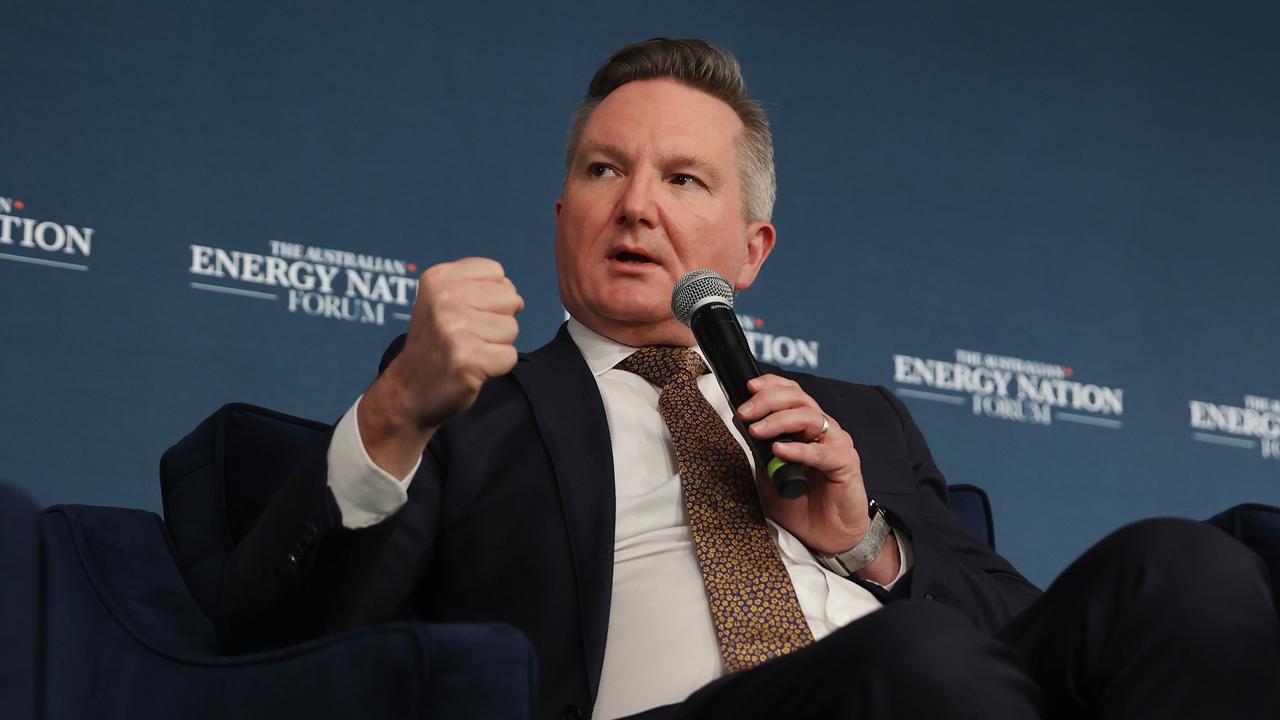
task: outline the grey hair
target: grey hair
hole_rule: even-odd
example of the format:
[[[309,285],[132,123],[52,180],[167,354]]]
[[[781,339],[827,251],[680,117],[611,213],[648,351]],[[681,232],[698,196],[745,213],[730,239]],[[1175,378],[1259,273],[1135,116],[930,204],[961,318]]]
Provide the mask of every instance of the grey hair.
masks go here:
[[[736,141],[737,158],[743,193],[743,214],[748,221],[770,220],[776,197],[776,179],[772,138],[767,117],[760,103],[750,98],[737,60],[731,52],[696,38],[677,39],[655,38],[628,45],[613,53],[591,80],[585,97],[573,113],[565,155],[566,172],[570,172],[586,122],[605,97],[624,84],[643,79],[670,78],[722,100],[732,108],[744,125],[744,131]]]

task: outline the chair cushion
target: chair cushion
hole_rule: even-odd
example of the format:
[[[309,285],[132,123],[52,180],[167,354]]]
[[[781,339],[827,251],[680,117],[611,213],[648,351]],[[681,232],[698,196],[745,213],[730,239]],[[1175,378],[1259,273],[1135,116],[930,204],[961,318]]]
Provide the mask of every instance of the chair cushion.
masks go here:
[[[176,550],[179,568],[200,608],[212,618],[220,572],[229,554],[259,518],[264,508],[304,451],[325,445],[332,426],[243,403],[232,403],[223,406],[163,454],[160,469],[164,516]]]

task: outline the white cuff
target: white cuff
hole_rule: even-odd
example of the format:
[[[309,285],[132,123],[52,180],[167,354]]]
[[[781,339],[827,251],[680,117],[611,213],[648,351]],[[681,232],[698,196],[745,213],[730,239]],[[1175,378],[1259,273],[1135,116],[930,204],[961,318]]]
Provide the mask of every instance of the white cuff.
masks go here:
[[[335,427],[328,451],[328,468],[327,483],[335,498],[341,514],[343,526],[350,529],[367,527],[383,521],[407,502],[407,487],[421,464],[421,457],[404,480],[398,479],[375,464],[367,453],[360,435],[358,423],[359,397],[355,402]]]
[[[904,535],[899,535],[896,531],[891,529],[891,533],[897,542],[899,550],[900,562],[900,567],[897,575],[891,582],[880,586],[887,590],[891,590],[894,586],[906,573],[910,569],[913,559],[912,546],[910,540]]]

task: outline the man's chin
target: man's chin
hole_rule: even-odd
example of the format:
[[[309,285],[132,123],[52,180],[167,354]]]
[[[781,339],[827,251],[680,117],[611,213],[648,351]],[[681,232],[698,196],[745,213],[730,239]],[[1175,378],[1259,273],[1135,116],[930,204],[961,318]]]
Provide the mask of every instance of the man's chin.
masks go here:
[[[657,283],[646,283],[644,287],[613,286],[603,290],[592,305],[599,314],[619,322],[634,323],[660,322],[672,318],[672,312],[670,308],[670,288],[664,286],[658,287]]]
[[[643,302],[627,301],[627,298],[615,297],[595,304],[586,304],[580,309],[568,308],[571,314],[585,324],[596,324],[617,327],[642,328],[649,326],[660,326],[670,323],[677,323],[670,308],[668,299],[647,298]]]
[[[606,308],[600,314],[602,318],[615,323],[633,326],[639,326],[659,324],[675,320],[669,307],[665,306],[658,308]]]

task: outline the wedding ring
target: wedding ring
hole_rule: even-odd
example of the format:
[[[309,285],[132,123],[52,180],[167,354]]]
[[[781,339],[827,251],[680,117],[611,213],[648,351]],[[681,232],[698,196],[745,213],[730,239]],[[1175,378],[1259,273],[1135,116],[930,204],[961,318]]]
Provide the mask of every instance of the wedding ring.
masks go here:
[[[825,436],[828,432],[830,428],[830,424],[828,419],[824,413],[822,427],[820,431],[819,436]]]

